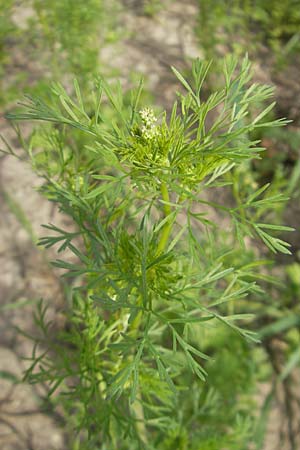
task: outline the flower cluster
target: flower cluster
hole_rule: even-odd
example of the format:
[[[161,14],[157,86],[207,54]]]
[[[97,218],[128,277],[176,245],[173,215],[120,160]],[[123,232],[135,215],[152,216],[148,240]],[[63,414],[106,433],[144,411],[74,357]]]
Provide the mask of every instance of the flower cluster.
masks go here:
[[[143,123],[141,130],[142,135],[146,140],[150,140],[154,138],[157,134],[157,128],[155,124],[157,122],[157,118],[156,118],[152,109],[148,108],[143,108],[143,109],[139,111],[139,113]]]

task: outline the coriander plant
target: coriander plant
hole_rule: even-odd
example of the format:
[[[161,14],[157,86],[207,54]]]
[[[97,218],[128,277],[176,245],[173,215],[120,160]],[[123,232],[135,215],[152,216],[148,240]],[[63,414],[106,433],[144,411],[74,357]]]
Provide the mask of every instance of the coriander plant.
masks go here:
[[[78,432],[73,441],[74,448],[101,449],[247,449],[251,441],[252,403],[241,405],[237,388],[229,408],[221,403],[226,391],[216,391],[210,377],[227,376],[248,389],[253,376],[247,362],[252,343],[259,341],[250,326],[246,295],[258,296],[263,289],[254,278],[260,261],[243,261],[244,251],[260,239],[272,252],[289,253],[289,245],[277,235],[288,228],[264,221],[265,211],[272,211],[275,203],[286,200],[279,194],[269,194],[269,184],[250,191],[249,186],[240,194],[235,171],[253,158],[259,159],[262,149],[257,140],[250,140],[255,129],[283,126],[288,121],[281,119],[270,122],[265,119],[274,104],[260,108],[274,93],[271,87],[251,83],[250,63],[245,57],[239,69],[235,60],[229,56],[224,62],[224,86],[203,100],[201,90],[211,64],[194,60],[190,82],[173,68],[181,86],[170,115],[140,104],[142,83],[132,92],[130,106],[125,102],[119,85],[110,85],[99,77],[95,83],[93,112],[87,111],[78,83],[74,82],[74,99],[58,84],[53,85],[47,100],[28,97],[19,112],[7,116],[14,121],[35,120],[48,122],[43,135],[30,141],[27,150],[35,170],[44,180],[42,191],[49,200],[57,204],[61,212],[71,217],[75,228],[63,229],[53,224],[44,224],[47,234],[39,242],[46,248],[57,246],[59,255],[67,250],[75,256],[72,260],[62,257],[52,263],[63,271],[63,276],[71,280],[66,308],[66,328],[53,334],[53,324],[47,320],[47,309],[41,302],[35,316],[39,331],[25,378],[31,383],[45,382],[49,385],[48,399],[63,408],[69,429]],[[227,195],[227,204],[217,198],[232,188],[234,196]],[[246,365],[239,367],[236,357],[241,351]],[[226,231],[226,246],[221,243]],[[225,349],[225,342],[230,343],[229,352]],[[235,251],[235,258],[227,257]]]

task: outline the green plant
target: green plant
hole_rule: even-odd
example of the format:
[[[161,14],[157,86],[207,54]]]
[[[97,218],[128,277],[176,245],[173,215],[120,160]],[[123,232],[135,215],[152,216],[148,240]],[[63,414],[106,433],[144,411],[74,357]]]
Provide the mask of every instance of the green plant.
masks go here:
[[[290,0],[283,2],[279,0],[260,0],[256,1],[246,0],[241,1],[237,0],[229,0],[205,1],[199,0],[199,19],[197,31],[200,38],[200,42],[207,56],[211,57],[216,51],[220,45],[225,45],[232,51],[239,55],[247,51],[254,52],[263,44],[268,46],[276,57],[278,63],[283,64],[288,60],[289,55],[299,49],[300,4],[299,0]]]
[[[16,30],[16,28],[12,20],[12,16],[13,0],[0,0],[0,8],[1,12],[0,19],[0,77],[1,81],[0,86],[0,104],[4,103],[4,93],[5,89],[4,84],[5,67],[9,64],[11,55],[8,43],[9,39],[12,39],[13,35]]]
[[[161,0],[146,0],[144,6],[144,12],[145,14],[150,16],[154,16],[160,12],[164,7],[165,5],[162,4]]]
[[[59,254],[68,248],[77,260],[58,259],[52,263],[74,282],[69,289],[69,303],[66,307],[67,327],[53,334],[53,324],[47,318],[47,308],[41,303],[35,315],[40,334],[32,337],[35,343],[26,378],[31,383],[47,382],[49,386],[48,398],[63,407],[71,430],[77,430],[78,436],[73,443],[75,449],[204,449],[211,450],[248,448],[253,439],[254,407],[251,395],[255,380],[255,365],[250,344],[257,342],[257,335],[250,329],[246,296],[259,297],[263,292],[258,280],[269,280],[256,272],[263,262],[243,258],[248,240],[261,239],[271,251],[289,254],[289,246],[277,234],[290,228],[263,221],[277,202],[286,201],[283,195],[271,193],[268,185],[240,194],[240,182],[236,182],[236,169],[259,155],[263,149],[248,137],[255,129],[283,126],[287,120],[264,121],[274,102],[261,111],[257,106],[272,96],[272,88],[251,83],[250,65],[246,57],[238,71],[236,60],[230,57],[224,61],[224,87],[210,95],[206,101],[201,100],[201,88],[211,65],[197,60],[193,64],[191,85],[176,69],[172,69],[186,92],[178,95],[170,116],[139,105],[143,83],[133,92],[130,106],[124,103],[120,85],[109,86],[102,78],[95,83],[93,114],[87,113],[78,83],[74,83],[75,101],[57,83],[53,86],[48,101],[28,96],[19,113],[7,115],[10,120],[36,120],[49,122],[42,140],[30,142],[28,152],[34,168],[46,180],[41,191],[74,221],[75,230],[64,230],[52,224],[43,225],[49,233],[39,241],[46,248],[57,245]],[[229,205],[209,198],[232,188],[236,204]],[[215,210],[225,217],[227,238],[217,222]],[[106,121],[107,104],[115,111]]]
[[[6,44],[6,41],[9,36],[11,37],[11,33],[13,32],[15,27],[11,18],[12,13],[13,1],[14,0],[6,1],[1,0],[0,5],[1,11],[2,13],[0,17],[0,57],[1,65],[5,63],[9,55],[5,48]]]
[[[101,64],[100,52],[103,45],[109,41],[116,41],[119,35],[116,17],[120,7],[118,0],[88,0],[82,3],[75,0],[30,0],[25,4],[16,0],[0,1],[1,16],[0,21],[0,66],[1,83],[0,102],[6,104],[15,101],[21,96],[25,86],[29,90],[36,95],[46,95],[50,80],[55,81],[62,80],[69,85],[74,76],[86,87],[86,93],[90,92],[89,83],[98,72]],[[105,64],[106,73],[111,71],[109,64]],[[21,65],[22,69],[17,68],[14,64]]]
[[[33,17],[34,32],[36,35],[36,44],[49,51],[53,64],[53,71],[56,78],[60,78],[65,70],[79,78],[87,80],[99,70],[99,53],[102,43],[106,40],[112,19],[112,9],[116,9],[115,1],[109,2],[109,10],[105,0],[88,0],[84,2],[79,2],[76,0],[54,0],[50,1],[36,0],[32,0],[33,7],[38,19]],[[43,39],[39,38],[42,32]]]

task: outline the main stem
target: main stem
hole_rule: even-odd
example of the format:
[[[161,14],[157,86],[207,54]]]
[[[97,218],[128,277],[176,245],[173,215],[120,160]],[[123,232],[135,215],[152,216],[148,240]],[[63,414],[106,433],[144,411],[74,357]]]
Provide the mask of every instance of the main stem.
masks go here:
[[[170,217],[169,219],[164,226],[162,231],[161,238],[159,242],[157,250],[157,254],[159,254],[163,252],[164,251],[168,241],[171,232],[172,226],[172,222]],[[168,217],[171,213],[171,207],[169,203],[170,201],[168,190],[165,182],[161,182],[161,190],[162,198],[165,203],[164,204],[164,211],[165,217]]]
[[[141,391],[138,385],[136,399],[132,405],[132,409],[134,413],[137,420],[136,424],[136,428],[139,435],[144,444],[148,444],[147,433],[145,422],[144,408],[143,408]],[[132,327],[131,327],[133,338],[137,339],[138,333],[142,318],[142,311],[139,311],[137,315],[132,323]],[[139,296],[137,302],[138,305],[143,303],[142,302],[141,296]]]
[[[139,387],[137,393],[137,398],[135,402],[132,406],[137,419],[137,429],[142,440],[147,445],[147,429],[146,431],[144,412],[142,402],[141,392]],[[165,250],[171,231],[173,223],[170,216],[169,219],[164,226],[162,232],[160,240],[158,246],[157,250],[157,254],[161,254]],[[162,198],[164,202],[164,211],[165,217],[169,217],[172,211],[169,203],[170,201],[169,195],[166,183],[162,182],[161,185],[161,190]],[[137,336],[138,330],[141,322],[142,314],[141,310],[137,315],[132,324],[133,335]],[[141,298],[139,298],[139,302],[141,302]]]

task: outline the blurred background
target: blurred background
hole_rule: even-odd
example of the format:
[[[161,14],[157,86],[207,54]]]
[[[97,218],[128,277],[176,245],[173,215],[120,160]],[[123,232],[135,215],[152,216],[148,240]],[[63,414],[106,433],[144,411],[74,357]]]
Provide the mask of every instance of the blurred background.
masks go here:
[[[266,149],[261,161],[245,168],[239,175],[246,184],[257,187],[271,181],[275,192],[279,190],[290,198],[287,204],[277,208],[275,213],[285,225],[297,228],[286,238],[292,245],[293,256],[274,256],[268,274],[278,280],[266,289],[268,293],[251,306],[256,318],[253,328],[259,332],[262,342],[260,347],[249,350],[224,341],[224,350],[211,373],[210,388],[224,400],[218,420],[226,422],[226,410],[230,409],[236,416],[243,410],[236,402],[244,403],[247,390],[247,404],[257,418],[254,443],[247,448],[267,450],[300,450],[300,305],[300,245],[299,234],[300,212],[300,0],[84,0],[0,0],[0,119],[1,149],[9,146],[17,153],[22,146],[22,139],[4,118],[5,113],[11,111],[24,94],[46,96],[51,81],[60,81],[72,93],[72,79],[76,77],[88,102],[92,80],[99,72],[108,79],[120,79],[125,90],[135,85],[143,74],[145,81],[144,101],[148,104],[158,104],[169,112],[176,94],[177,82],[169,67],[174,66],[188,76],[193,58],[212,59],[214,70],[204,86],[204,97],[221,83],[221,60],[224,55],[232,53],[241,58],[247,53],[253,64],[254,81],[274,85],[277,103],[272,118],[285,117],[293,120],[287,127],[264,131],[258,138]],[[27,163],[2,153],[0,159],[0,448],[4,450],[65,450],[68,446],[60,414],[41,403],[44,386],[36,388],[19,383],[24,367],[23,357],[32,351],[30,341],[23,335],[34,327],[33,310],[40,297],[49,301],[52,314],[57,324],[62,319],[59,312],[64,302],[64,288],[56,271],[49,264],[55,253],[36,248],[37,239],[42,235],[41,223],[69,226],[68,219],[62,216],[37,192],[42,183]],[[31,123],[22,126],[23,137],[30,139],[35,132]],[[266,258],[265,250],[257,246],[254,251],[262,258]],[[224,377],[219,381],[220,367]]]

